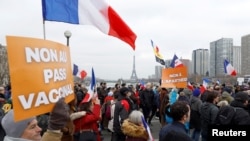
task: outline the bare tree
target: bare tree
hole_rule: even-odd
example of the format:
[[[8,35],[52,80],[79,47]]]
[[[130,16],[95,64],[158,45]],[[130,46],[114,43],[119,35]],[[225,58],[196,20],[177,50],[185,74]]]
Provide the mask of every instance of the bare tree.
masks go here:
[[[10,79],[9,74],[8,62],[7,55],[7,51],[5,46],[0,45],[0,85],[5,85],[10,83],[9,80],[10,82],[9,77]]]

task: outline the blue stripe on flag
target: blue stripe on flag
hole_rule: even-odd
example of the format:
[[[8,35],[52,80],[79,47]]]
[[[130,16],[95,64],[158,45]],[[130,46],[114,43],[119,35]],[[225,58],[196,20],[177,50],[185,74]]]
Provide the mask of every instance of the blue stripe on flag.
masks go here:
[[[79,24],[78,7],[78,0],[42,0],[42,1],[43,19],[46,20],[50,21],[67,22],[65,23]]]
[[[73,75],[76,76],[79,70],[77,65],[73,64]]]

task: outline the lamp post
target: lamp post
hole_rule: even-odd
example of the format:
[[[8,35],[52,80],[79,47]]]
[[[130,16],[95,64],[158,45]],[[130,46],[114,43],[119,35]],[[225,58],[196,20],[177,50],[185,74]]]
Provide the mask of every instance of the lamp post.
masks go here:
[[[69,46],[69,38],[71,37],[72,33],[68,30],[67,29],[64,33],[64,35],[67,39],[67,46]]]

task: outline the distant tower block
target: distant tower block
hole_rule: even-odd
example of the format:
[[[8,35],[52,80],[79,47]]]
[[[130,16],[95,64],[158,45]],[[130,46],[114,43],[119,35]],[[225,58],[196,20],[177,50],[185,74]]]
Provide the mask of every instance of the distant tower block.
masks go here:
[[[132,80],[137,80],[138,78],[136,74],[135,65],[135,56],[133,56],[133,67],[132,74],[130,78]]]

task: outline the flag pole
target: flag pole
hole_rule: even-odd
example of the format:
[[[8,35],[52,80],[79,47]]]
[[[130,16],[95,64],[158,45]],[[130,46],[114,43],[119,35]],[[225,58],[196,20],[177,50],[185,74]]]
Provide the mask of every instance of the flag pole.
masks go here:
[[[46,33],[45,26],[45,20],[43,20],[43,36],[45,41],[46,39],[46,34],[45,31]]]

